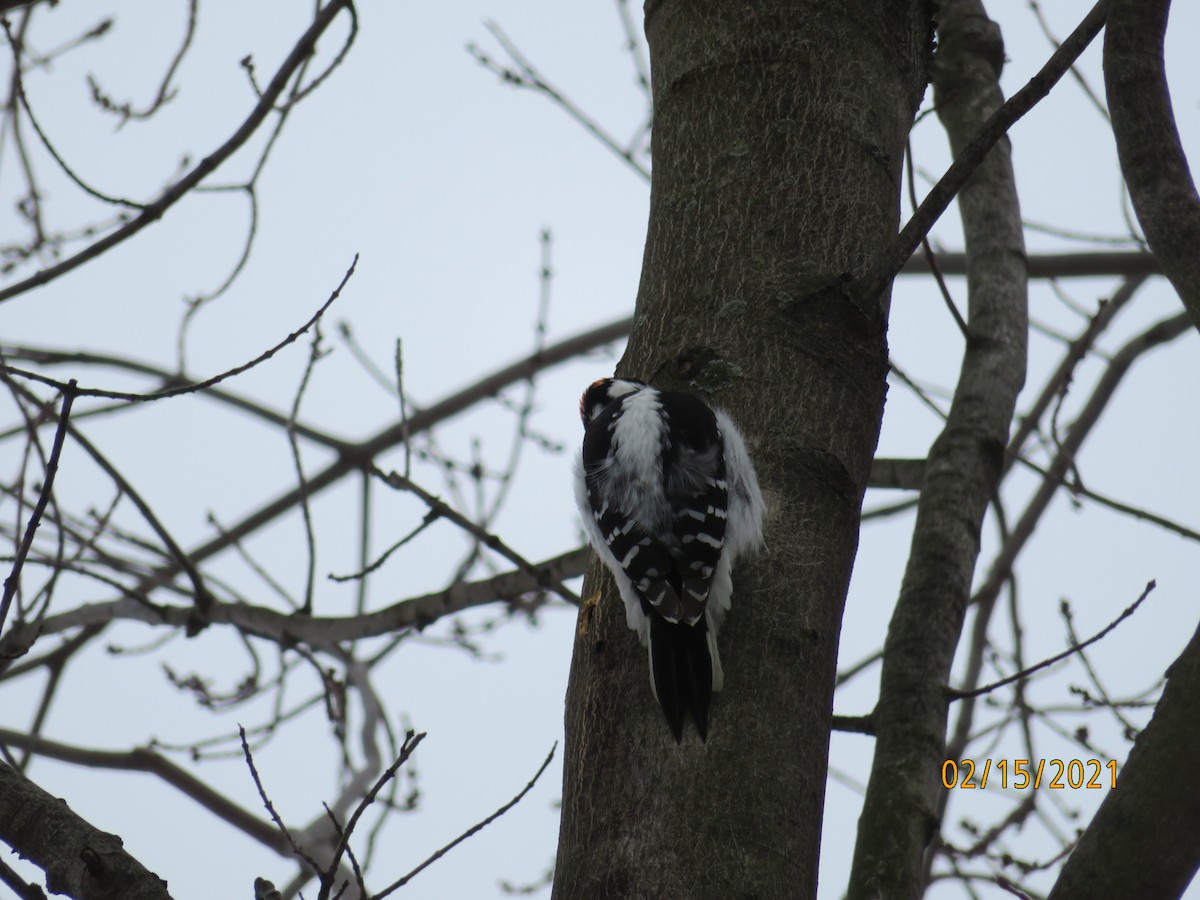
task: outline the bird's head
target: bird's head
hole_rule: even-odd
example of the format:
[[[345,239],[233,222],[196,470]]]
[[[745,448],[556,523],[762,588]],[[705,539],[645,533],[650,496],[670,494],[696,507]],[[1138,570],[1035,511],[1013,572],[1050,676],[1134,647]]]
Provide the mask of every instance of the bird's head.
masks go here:
[[[594,382],[584,391],[580,401],[580,415],[583,426],[587,428],[591,421],[613,401],[647,387],[646,382],[630,379],[603,378]]]

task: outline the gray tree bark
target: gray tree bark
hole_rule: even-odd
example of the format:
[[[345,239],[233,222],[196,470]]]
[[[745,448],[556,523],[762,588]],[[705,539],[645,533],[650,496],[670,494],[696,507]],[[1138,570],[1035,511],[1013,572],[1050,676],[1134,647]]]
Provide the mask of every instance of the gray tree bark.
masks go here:
[[[1113,897],[1166,898],[1181,897],[1200,868],[1200,718],[1197,714],[1197,700],[1200,696],[1200,628],[1168,671],[1168,682],[1149,725],[1140,734],[1119,776],[1116,788],[1110,791],[1064,866],[1050,896],[1050,900],[1106,900]]]
[[[46,886],[53,893],[66,895],[80,900],[169,900],[166,883],[125,851],[119,837],[99,830],[71,810],[64,801],[48,794],[12,767],[0,761],[0,842],[15,848],[46,873]]]
[[[823,2],[650,0],[645,7],[655,99],[654,160],[649,228],[633,331],[619,373],[701,392],[730,411],[747,435],[769,506],[766,554],[735,573],[735,604],[720,639],[726,689],[715,697],[707,745],[691,733],[676,747],[648,688],[646,654],[629,630],[611,579],[594,564],[586,581],[567,698],[563,812],[554,897],[802,897],[815,895],[833,685],[841,615],[857,543],[859,511],[878,435],[887,369],[883,296],[861,296],[856,285],[897,234],[903,144],[923,92],[931,26],[927,3],[871,0],[833,4]]]
[[[1200,203],[1174,119],[1163,57],[1163,44],[1171,0],[1112,0],[1109,5],[1104,48],[1105,88],[1122,171],[1135,210],[1146,239],[1196,325],[1200,330]]]
[[[875,712],[876,749],[859,826],[848,896],[853,900],[918,898],[924,891],[924,854],[939,826],[942,809],[938,773],[945,757],[949,674],[961,633],[980,544],[982,522],[1002,474],[1004,454],[1017,397],[1026,377],[1027,277],[1022,229],[1008,138],[996,144],[958,197],[966,245],[968,281],[968,322],[962,368],[947,422],[928,455],[909,560],[885,643],[879,699]],[[989,20],[979,0],[944,0],[938,11],[939,45],[933,69],[934,98],[956,156],[1004,100],[997,83],[1005,54],[998,27]]]

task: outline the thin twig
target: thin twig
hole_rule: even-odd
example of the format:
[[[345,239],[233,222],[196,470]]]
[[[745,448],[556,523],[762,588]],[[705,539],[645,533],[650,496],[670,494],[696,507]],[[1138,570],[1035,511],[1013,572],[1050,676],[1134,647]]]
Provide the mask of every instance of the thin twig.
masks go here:
[[[414,539],[428,527],[440,518],[440,513],[431,509],[426,514],[419,525],[385,551],[378,559],[356,572],[344,575],[339,575],[331,573],[327,576],[329,580],[340,583],[350,581],[361,580],[379,569],[395,551],[400,549]]]
[[[256,185],[278,140],[298,103],[317,88],[344,60],[355,40],[358,30],[357,12],[351,4],[347,9],[351,20],[349,33],[337,55],[323,73],[306,85],[304,81],[316,55],[310,55],[295,71],[291,77],[291,87],[287,97],[276,106],[277,118],[262,146],[250,175],[244,183],[233,185],[197,186],[196,192],[240,192],[248,196],[250,217],[246,235],[239,258],[221,284],[213,291],[190,298],[184,315],[181,320],[176,339],[179,370],[186,370],[186,344],[188,331],[201,309],[224,295],[233,285],[250,259],[257,233],[259,212]],[[253,80],[253,65],[249,56],[242,61]],[[263,93],[256,88],[256,93],[260,98]]]
[[[343,341],[346,347],[354,358],[364,370],[371,380],[385,390],[390,396],[394,396],[396,392],[396,387],[392,379],[370,356],[362,345],[358,341],[348,320],[339,320],[336,324],[338,335]]]
[[[409,430],[409,412],[406,394],[404,388],[402,339],[398,336],[395,341],[394,366],[396,381],[396,394],[399,402],[401,422],[401,439],[404,450],[404,478],[411,478],[411,436]]]
[[[114,484],[137,508],[142,517],[162,542],[169,554],[191,583],[194,591],[192,614],[187,624],[189,637],[204,628],[206,612],[215,600],[208,590],[196,565],[181,548],[146,501],[96,447],[75,428],[68,425],[68,430],[72,438],[112,480]]]
[[[0,362],[4,358],[18,358],[44,365],[75,366],[79,365],[108,367],[156,378],[164,385],[178,385],[182,380],[177,373],[143,362],[128,358],[83,351],[64,352],[59,350],[25,345],[0,346]],[[219,401],[275,426],[286,426],[287,416],[244,397],[219,388],[208,387],[202,395]],[[349,446],[346,441],[301,423],[295,423],[296,434],[336,452],[342,452]],[[124,401],[73,413],[73,421],[133,409],[135,405]],[[22,426],[0,431],[0,441],[24,430]]]
[[[307,553],[307,560],[304,602],[299,612],[308,615],[312,612],[316,565],[316,549],[313,522],[302,459],[294,427],[294,423],[298,417],[302,399],[316,364],[323,356],[320,345],[322,335],[319,323],[314,327],[309,356],[292,407],[286,431],[296,474],[302,494],[301,509],[305,533]]]
[[[1025,467],[1057,485],[1068,489],[1072,495],[1090,500],[1109,509],[1158,526],[1188,540],[1200,542],[1200,532],[1187,526],[1145,509],[1127,504],[1091,489],[1085,486],[1076,479],[1067,479],[1064,474],[1054,474],[1049,470],[1021,457],[1020,463]]]
[[[1071,656],[1102,639],[1135,612],[1156,586],[1156,582],[1151,580],[1138,598],[1115,619],[1099,632],[1080,644],[1074,644],[1066,650],[1008,677],[969,691],[958,691],[950,688],[948,692],[950,700],[958,700],[980,696],[1019,680],[1028,678],[1032,674]]]
[[[839,687],[846,683],[873,665],[880,662],[883,657],[883,651],[880,649],[871,653],[858,662],[845,669],[838,671],[835,683],[835,687]]]
[[[79,388],[75,391],[78,396],[100,397],[131,402],[150,402],[205,390],[247,371],[272,358],[281,350],[297,340],[317,324],[327,310],[340,296],[341,292],[355,272],[359,256],[355,254],[354,259],[339,284],[316,312],[298,329],[254,359],[200,382],[192,382],[171,388],[149,393],[131,393],[92,388]],[[65,389],[66,384],[42,375],[6,365],[1,366],[8,374],[17,376],[53,387],[61,391]]]
[[[466,50],[483,66],[506,82],[515,86],[535,89],[548,97],[621,159],[645,181],[650,182],[650,171],[635,158],[632,147],[623,146],[596,122],[543,77],[495,22],[486,22],[485,26],[516,66],[517,72],[501,66],[485,54],[475,44],[469,44]]]
[[[46,678],[39,703],[32,722],[27,730],[30,738],[35,741],[40,737],[47,717],[68,663],[74,655],[86,647],[101,630],[97,627],[82,630],[39,660],[46,672]],[[17,768],[23,772],[27,772],[27,767],[34,752],[34,745],[24,747],[23,753]]]
[[[579,605],[580,601],[576,594],[560,582],[546,578],[546,574],[511,548],[495,534],[488,531],[455,510],[439,498],[426,491],[414,482],[394,472],[385,472],[372,465],[371,471],[392,488],[414,494],[433,511],[452,522],[488,548],[500,554],[539,580],[539,586],[553,590],[569,602]]]
[[[68,258],[0,291],[0,303],[54,280],[107,251],[161,218],[165,212],[215,170],[250,138],[275,107],[294,71],[309,60],[318,39],[341,11],[352,8],[352,0],[331,0],[317,15],[312,24],[299,39],[270,82],[252,111],[230,138],[210,154],[205,155],[196,166],[135,217],[116,230]]]
[[[197,24],[198,0],[188,0],[189,12],[184,38],[169,66],[151,103],[144,110],[135,110],[130,102],[116,103],[101,91],[98,83],[91,75],[87,76],[93,96],[100,108],[121,115],[121,120],[117,127],[121,128],[131,119],[143,120],[148,118],[164,105],[175,97],[176,91],[171,88],[171,82],[189,49],[195,34]]]
[[[360,489],[359,512],[359,570],[363,571],[368,567],[371,548],[373,510],[374,482],[368,473],[363,472],[359,480]],[[359,579],[356,592],[355,609],[357,614],[365,614],[367,607],[367,597],[368,581],[366,577]]]
[[[75,395],[76,382],[73,378],[65,387],[60,414],[50,455],[46,465],[42,487],[30,518],[11,570],[4,583],[3,597],[0,601],[0,630],[2,630],[13,599],[19,587],[22,568],[32,546],[35,534],[51,496],[62,448],[68,429],[68,422]]]
[[[13,52],[13,69],[12,78],[14,91],[32,126],[43,146],[57,164],[62,172],[84,192],[97,199],[109,204],[139,210],[145,209],[145,204],[101,192],[85,182],[62,157],[41,127],[29,103],[25,92],[22,74],[23,70],[21,55],[23,48],[22,43],[14,36],[6,19],[0,19],[0,26],[4,29]]]
[[[929,397],[927,392],[921,387],[903,370],[896,364],[893,358],[889,357],[890,374],[894,374],[916,395],[918,399],[938,417],[941,421],[946,422],[947,414]]]
[[[381,900],[409,882],[418,874],[458,845],[480,831],[515,806],[534,786],[553,758],[557,746],[556,742],[534,776],[516,796],[489,816],[475,825],[434,853],[410,872],[374,896],[371,900]]]
[[[969,339],[968,327],[952,297],[946,284],[927,234],[922,236],[921,243],[925,260],[934,279],[944,302],[964,339]],[[905,158],[907,171],[907,180],[910,202],[915,213],[919,206],[916,194],[911,136],[906,142]]]
[[[360,898],[366,898],[368,894],[363,878],[362,870],[352,849],[347,845],[346,854],[350,861],[358,889]],[[340,841],[346,835],[333,810],[324,802],[322,805]],[[333,900],[340,900],[348,886],[348,882],[344,882]]]
[[[1075,30],[1054,53],[1040,71],[989,118],[932,189],[875,268],[864,280],[860,296],[863,303],[874,303],[890,283],[992,148],[1018,120],[1044,98],[1096,36],[1104,24],[1108,0],[1099,0]]]
[[[340,862],[342,854],[348,850],[349,841],[363,812],[372,804],[379,791],[394,778],[399,769],[408,759],[426,736],[424,732],[416,733],[409,731],[398,755],[395,760],[379,778],[371,789],[360,801],[342,833],[333,854],[328,871],[335,872]],[[319,900],[325,900],[328,896],[328,889],[324,884],[319,895]],[[375,896],[380,898],[386,895],[386,891]]]
[[[1006,472],[1020,455],[1028,438],[1037,428],[1045,412],[1063,387],[1072,380],[1075,369],[1095,344],[1101,334],[1111,323],[1119,311],[1130,302],[1138,289],[1146,281],[1146,276],[1132,276],[1126,278],[1110,299],[1102,301],[1083,332],[1073,341],[1053,374],[1046,382],[1038,398],[1028,412],[1021,416],[1019,426],[1009,441],[1004,464]]]
[[[346,38],[340,50],[328,66],[307,85],[300,89],[298,82],[287,104],[290,107],[301,101],[320,87],[345,60],[354,44],[359,30],[359,25],[356,8],[352,1],[345,7],[350,17],[350,27]]]
[[[1093,89],[1077,66],[1071,65],[1070,72],[1089,100],[1108,124],[1112,124],[1108,110],[1103,101]],[[1037,0],[1028,0],[1028,5],[1034,14],[1043,33],[1049,42],[1057,49],[1062,45],[1051,29]]]
[[[1106,245],[1122,247],[1142,247],[1142,242],[1124,235],[1115,236],[1058,226],[1023,218],[1022,225],[1026,230],[1037,232],[1087,244]]]
[[[314,872],[320,873],[324,871],[303,847],[299,845],[277,812],[267,793],[254,763],[251,751],[246,738],[244,728],[239,725],[239,731],[244,758],[249,769],[261,799],[265,807],[278,828],[286,838],[294,853],[306,862]]]
[[[618,11],[626,41],[625,45],[630,57],[635,72],[635,80],[649,103],[652,99],[649,68],[641,52],[637,29],[630,13],[628,0],[617,0]]]
[[[252,571],[279,597],[289,606],[294,609],[298,609],[299,605],[284,586],[276,579],[259,563],[248,552],[240,541],[235,541],[232,545],[233,549]],[[225,533],[220,522],[213,513],[209,511],[206,521],[220,533]]]
[[[500,511],[514,483],[514,477],[519,465],[523,449],[529,437],[529,420],[534,410],[536,395],[536,373],[532,373],[526,382],[523,401],[516,409],[516,421],[509,456],[499,477],[499,485],[489,504],[485,502],[484,483],[482,477],[476,477],[478,518],[479,525],[488,528]],[[545,349],[550,305],[552,297],[553,272],[552,261],[553,237],[549,229],[543,229],[540,235],[541,253],[539,275],[539,296],[532,356],[537,356]],[[478,465],[472,467],[472,475],[482,474],[482,467]],[[465,576],[467,570],[465,566],[460,573]]]
[[[247,196],[249,214],[246,233],[239,257],[217,288],[209,292],[185,299],[186,308],[177,331],[176,340],[177,367],[179,372],[187,371],[186,345],[189,327],[201,309],[222,296],[231,288],[250,260],[258,232],[259,214],[258,196],[253,181],[233,189]],[[226,192],[221,188],[207,189],[202,185],[196,188],[196,193],[215,192]],[[282,118],[277,125],[277,130],[282,127]]]
[[[1070,645],[1079,647],[1079,660],[1099,695],[1103,706],[1107,708],[1120,724],[1127,740],[1134,740],[1141,730],[1124,716],[1109,694],[1080,642],[1074,626],[1073,615],[1069,603],[1064,599],[1060,605],[1060,613],[1066,626]]]

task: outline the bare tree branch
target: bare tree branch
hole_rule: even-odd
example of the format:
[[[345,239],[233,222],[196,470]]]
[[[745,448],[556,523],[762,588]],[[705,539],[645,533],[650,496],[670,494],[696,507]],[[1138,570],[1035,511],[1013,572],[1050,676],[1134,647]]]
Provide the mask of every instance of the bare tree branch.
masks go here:
[[[331,0],[319,11],[312,24],[297,42],[268,85],[250,114],[234,134],[136,216],[111,233],[66,259],[0,291],[0,303],[56,279],[121,243],[162,217],[167,210],[199,184],[245,143],[274,109],[293,73],[310,58],[319,37],[329,28],[338,13],[351,7],[351,0]]]
[[[4,861],[0,859],[0,883],[7,885],[15,891],[20,900],[47,900],[46,895],[39,887],[26,882],[10,867]]]
[[[908,459],[876,457],[873,461],[868,487],[879,489],[920,490],[924,481],[927,464],[926,459]]]
[[[1122,170],[1140,224],[1153,252],[1200,330],[1200,202],[1174,120],[1163,58],[1163,44],[1171,0],[1112,0],[1103,49],[1106,91]]]
[[[244,758],[262,802],[279,831],[283,836],[293,853],[305,862],[314,872],[322,873],[323,869],[301,844],[297,842],[281,818],[269,796],[256,768],[250,748],[243,728],[239,725],[239,731]]]
[[[198,0],[188,0],[188,19],[184,36],[181,45],[174,55],[152,100],[143,110],[134,109],[132,102],[116,103],[103,93],[97,81],[90,75],[88,79],[94,98],[102,108],[117,113],[121,118],[118,128],[122,127],[131,119],[147,119],[175,96],[175,91],[171,86],[172,80],[190,47],[197,27]]]
[[[86,366],[107,367],[155,378],[163,385],[159,390],[127,395],[129,398],[144,397],[153,399],[169,388],[198,386],[206,382],[193,382],[172,371],[128,357],[82,351],[63,351],[56,349],[23,345],[0,345],[0,359],[18,359],[45,366]],[[202,388],[202,396],[214,399],[261,419],[271,425],[287,427],[288,416],[240,395],[211,386]],[[312,442],[339,452],[350,446],[346,441],[296,421],[294,428],[296,434]],[[102,407],[74,415],[76,421],[95,415],[137,409],[136,403],[123,400],[118,405]],[[0,440],[9,437],[22,429],[18,428],[0,432]],[[99,396],[109,396],[120,392],[102,391]],[[297,339],[304,331],[300,330],[295,333]],[[221,380],[231,375],[216,376]]]
[[[7,20],[0,20],[13,52],[13,89],[33,128],[43,146],[66,176],[87,194],[108,204],[142,210],[146,205],[125,198],[113,196],[100,191],[84,181],[62,157],[41,127],[29,103],[24,90],[22,74],[23,65],[22,56],[23,51],[22,40],[13,34]]]
[[[299,610],[304,614],[312,614],[317,552],[312,515],[302,457],[294,426],[297,419],[304,394],[316,364],[322,357],[321,343],[322,333],[318,322],[314,328],[310,351],[300,384],[297,389],[286,429],[286,433],[301,494],[301,510],[307,551],[304,601]]]
[[[1070,346],[1055,371],[1047,381],[1037,399],[1027,412],[1021,416],[1017,429],[1010,439],[1004,464],[1006,472],[1020,456],[1028,439],[1038,429],[1044,415],[1054,401],[1070,383],[1076,368],[1117,314],[1128,303],[1145,280],[1145,276],[1128,276],[1109,301],[1103,301],[1085,330]]]
[[[2,631],[13,600],[19,588],[22,568],[32,546],[33,540],[53,490],[53,486],[75,394],[76,382],[72,379],[66,386],[62,396],[62,404],[52,449],[46,465],[41,489],[9,575],[4,582],[3,595],[0,599],[0,631]]]
[[[1066,474],[1092,429],[1099,420],[1120,383],[1137,359],[1143,354],[1186,333],[1191,322],[1187,312],[1161,321],[1126,343],[1114,357],[1094,389],[1092,395],[1069,430],[1044,479],[994,561],[986,579],[975,592],[971,602],[975,604],[988,602],[998,594],[1005,580],[1009,577],[1017,557],[1031,536],[1040,518],[1060,486],[1067,482]]]
[[[498,64],[473,44],[468,45],[468,52],[483,66],[506,82],[517,87],[526,87],[541,92],[596,138],[602,144],[614,153],[645,181],[650,182],[650,172],[634,155],[635,146],[623,146],[592,118],[544,78],[495,22],[487,22],[485,26],[516,67],[514,71]]]
[[[253,605],[213,601],[206,620],[211,624],[232,624],[243,632],[287,645],[300,641],[312,647],[328,647],[339,642],[389,634],[402,628],[425,628],[443,616],[488,603],[513,599],[540,589],[542,582],[553,583],[581,575],[588,559],[587,548],[580,548],[531,567],[524,567],[476,582],[455,584],[445,590],[401,601],[376,612],[344,617],[305,617]],[[14,626],[0,641],[0,656],[27,645],[35,635],[44,636],[75,628],[121,620],[174,627],[185,627],[192,612],[183,606],[151,606],[140,599],[125,599],[85,605],[66,612],[47,616],[38,623]]]
[[[51,759],[91,768],[121,771],[138,771],[152,774],[174,787],[209,811],[262,845],[283,856],[289,852],[285,841],[276,829],[216,791],[204,781],[152,749],[138,748],[127,751],[113,751],[79,747],[7,729],[0,728],[0,744],[21,748]]]
[[[272,358],[281,350],[293,343],[319,323],[326,311],[340,296],[342,291],[356,270],[358,259],[357,254],[339,284],[316,312],[298,329],[253,359],[201,382],[187,383],[149,393],[128,393],[96,388],[75,388],[77,396],[91,396],[131,402],[148,402],[206,390],[247,371]],[[4,365],[3,370],[7,373],[54,387],[62,392],[67,387],[63,383],[39,374]],[[292,419],[284,420],[290,426]]]
[[[1120,774],[1116,789],[1110,791],[1066,862],[1049,900],[1080,900],[1092,897],[1181,897],[1200,866],[1200,767],[1200,716],[1196,716],[1196,698],[1200,696],[1200,628],[1169,668],[1167,684],[1150,723],[1140,734]]]
[[[126,852],[117,836],[99,830],[72,811],[65,801],[45,792],[7,764],[0,762],[0,840],[45,872],[48,890],[56,894],[67,894],[77,900],[95,900],[119,896],[125,900],[170,900],[165,882]]]
[[[374,473],[392,488],[414,494],[441,518],[445,518],[476,538],[481,543],[517,565],[532,576],[539,579],[538,587],[551,589],[564,598],[578,605],[580,601],[576,594],[559,582],[548,582],[546,573],[523,558],[496,535],[487,531],[459,513],[440,499],[398,473],[373,469]]]
[[[515,806],[535,785],[552,760],[557,746],[556,742],[538,770],[522,790],[508,802],[433,854],[406,875],[394,882],[386,888],[373,896],[372,900],[381,900],[409,882],[418,874],[458,845],[483,829]]]
[[[542,351],[501,369],[435,404],[412,412],[406,421],[393,424],[359,444],[347,447],[332,464],[307,478],[307,495],[311,496],[337,482],[348,473],[368,467],[375,457],[400,443],[406,437],[422,433],[510,386],[550,367],[572,359],[627,335],[632,319],[626,318],[588,331],[549,346]],[[231,526],[222,534],[190,552],[189,557],[197,563],[213,556],[294,508],[305,491],[294,488]],[[169,565],[162,570],[159,580],[167,580],[179,572]]]
[[[872,303],[879,297],[912,255],[921,241],[967,182],[991,149],[1007,132],[1010,127],[1045,97],[1097,34],[1104,23],[1107,0],[1100,0],[1075,30],[1055,52],[1035,77],[991,115],[971,141],[957,154],[954,162],[926,197],[921,206],[899,234],[893,246],[878,263],[876,269],[864,280],[859,292],[863,303]]]
[[[885,643],[879,698],[874,714],[876,748],[858,830],[848,894],[850,900],[917,898],[924,892],[926,847],[940,818],[937,773],[944,748],[947,714],[944,690],[960,637],[979,550],[982,522],[1002,476],[1003,456],[1018,395],[1024,383],[1027,363],[1028,304],[1022,228],[1009,142],[998,133],[986,143],[971,135],[987,134],[1007,108],[998,84],[1003,47],[998,28],[988,19],[980,0],[945,0],[938,10],[939,45],[932,72],[937,108],[957,161],[979,152],[970,180],[961,189],[959,204],[968,254],[968,337],[953,401],[944,427],[929,452],[908,563]]]
[[[1035,254],[1028,256],[1028,277],[1032,279],[1059,279],[1110,275],[1131,278],[1161,274],[1159,263],[1152,254],[1138,251]],[[966,275],[966,254],[961,252],[939,252],[937,259],[942,272],[947,275]],[[925,257],[913,255],[899,271],[897,275],[927,275],[929,271]]]
[[[327,869],[328,874],[335,872],[339,864],[342,855],[349,852],[349,841],[363,812],[371,805],[381,789],[394,778],[398,770],[410,757],[426,734],[409,731],[399,753],[393,762],[378,779],[372,789],[365,794],[342,832]],[[326,882],[324,878],[318,900],[327,900],[332,884],[332,880]]]
[[[1134,614],[1156,586],[1155,581],[1150,581],[1139,597],[1116,618],[1105,627],[1090,638],[1080,643],[1074,643],[1066,650],[1007,677],[975,689],[962,691],[949,689],[949,695],[952,700],[957,700],[982,696],[1007,685],[1023,679],[1062,660],[1079,653],[1086,648],[1102,639],[1128,618]]]

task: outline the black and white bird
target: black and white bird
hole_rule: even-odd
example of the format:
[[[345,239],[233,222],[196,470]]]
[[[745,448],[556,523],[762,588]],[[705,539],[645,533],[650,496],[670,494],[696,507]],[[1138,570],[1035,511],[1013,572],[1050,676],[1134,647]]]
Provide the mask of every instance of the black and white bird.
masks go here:
[[[585,431],[582,452],[576,463],[575,496],[591,543],[617,581],[629,624],[649,651],[651,686],[677,742],[682,740],[684,710],[690,712],[702,740],[706,739],[711,693],[724,685],[716,636],[732,601],[731,570],[736,558],[762,545],[763,501],[756,474],[741,434],[727,414],[690,393],[660,390],[641,381],[604,378],[591,385],[581,397],[580,412]]]

